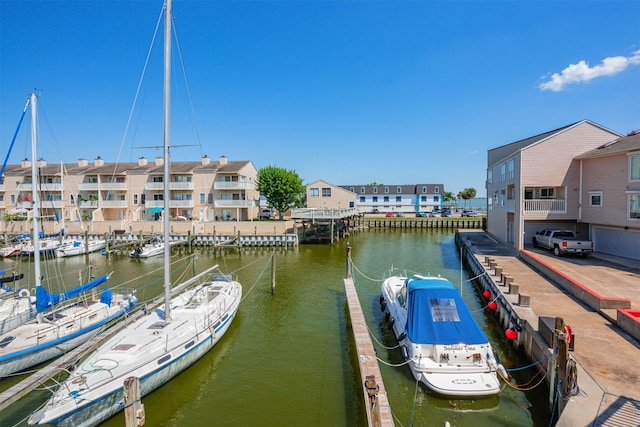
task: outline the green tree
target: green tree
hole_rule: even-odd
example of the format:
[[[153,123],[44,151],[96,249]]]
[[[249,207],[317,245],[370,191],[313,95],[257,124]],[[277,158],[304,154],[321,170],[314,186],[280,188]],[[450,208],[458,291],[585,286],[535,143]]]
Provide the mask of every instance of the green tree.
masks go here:
[[[280,218],[282,221],[284,212],[293,207],[302,207],[306,191],[303,181],[295,171],[273,166],[267,166],[258,170],[257,184],[257,188],[261,195],[265,197],[269,206],[278,210]]]
[[[465,188],[464,190],[460,191],[457,195],[458,199],[462,199],[466,202],[464,202],[464,206],[466,209],[466,206],[467,200],[475,198],[477,193],[475,189],[473,188]]]
[[[443,204],[447,204],[447,202],[452,202],[456,201],[456,197],[454,196],[453,192],[445,192],[442,194],[442,198]],[[449,203],[449,207],[451,204],[452,203]]]

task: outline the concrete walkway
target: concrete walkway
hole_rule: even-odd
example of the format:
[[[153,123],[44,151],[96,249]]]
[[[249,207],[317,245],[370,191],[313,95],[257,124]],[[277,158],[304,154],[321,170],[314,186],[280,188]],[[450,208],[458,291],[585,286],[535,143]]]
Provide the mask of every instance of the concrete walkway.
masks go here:
[[[520,293],[529,295],[532,316],[527,316],[529,323],[538,316],[561,317],[572,327],[575,338],[573,356],[578,364],[578,384],[583,394],[570,398],[558,424],[564,426],[586,426],[595,425],[640,426],[640,343],[615,324],[615,309],[595,310],[567,292],[528,264],[513,250],[499,243],[483,232],[461,230],[464,239],[470,244],[475,256],[481,261],[488,255],[496,259],[498,265],[511,275],[520,288]],[[631,309],[640,309],[640,262],[628,259],[595,254],[590,258],[569,257],[556,257],[550,252],[541,249],[525,248],[532,256],[598,294],[631,300]]]

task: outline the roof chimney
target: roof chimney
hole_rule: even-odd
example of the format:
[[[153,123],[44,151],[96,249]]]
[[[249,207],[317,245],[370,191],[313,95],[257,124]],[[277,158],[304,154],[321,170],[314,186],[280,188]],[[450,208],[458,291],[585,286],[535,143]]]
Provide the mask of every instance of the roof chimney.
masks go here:
[[[78,166],[80,167],[84,167],[88,166],[88,161],[86,159],[82,158],[81,158],[79,159],[78,160]]]
[[[223,166],[227,164],[228,162],[227,157],[223,155],[224,156],[220,156],[219,161],[220,166]]]
[[[138,165],[141,166],[146,166],[148,162],[148,160],[144,157],[140,157],[138,160]]]
[[[97,166],[102,166],[104,165],[104,161],[99,155],[94,161],[94,165]]]
[[[28,159],[26,158],[21,161],[21,167],[24,168],[30,168],[31,166],[31,161]]]
[[[46,160],[45,160],[41,158],[37,160],[37,167],[41,168],[46,166],[47,165]]]
[[[207,165],[210,164],[210,158],[206,155],[204,155],[201,160],[201,164],[203,165]]]
[[[164,159],[161,157],[156,157],[155,160],[155,165],[158,166],[162,166],[164,163]]]

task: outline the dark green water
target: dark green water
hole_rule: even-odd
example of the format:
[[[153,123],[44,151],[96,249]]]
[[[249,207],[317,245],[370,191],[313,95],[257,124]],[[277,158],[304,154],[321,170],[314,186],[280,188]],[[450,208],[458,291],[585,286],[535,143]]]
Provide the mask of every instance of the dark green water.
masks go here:
[[[276,290],[271,294],[271,249],[228,250],[223,256],[199,251],[198,267],[219,264],[223,272],[236,272],[244,288],[244,296],[239,313],[228,333],[204,358],[167,384],[144,398],[147,426],[366,426],[360,399],[361,390],[354,360],[342,280],[345,273],[346,240],[330,245],[308,245],[276,251]],[[451,231],[427,230],[380,230],[360,233],[350,237],[355,279],[363,309],[380,359],[390,364],[402,363],[400,351],[383,349],[396,344],[385,323],[378,303],[381,281],[392,266],[404,272],[440,274],[461,287],[464,298],[491,339],[506,367],[519,367],[529,364],[508,346],[501,330],[495,329],[491,314],[482,309],[484,302],[474,289],[466,272],[461,272],[459,255]],[[545,405],[547,391],[542,388],[527,392],[517,391],[505,385],[498,397],[479,400],[452,400],[434,397],[417,386],[407,367],[390,367],[381,362],[381,370],[397,426],[443,426],[446,420],[453,426],[547,426],[550,414]],[[162,257],[133,261],[123,257],[107,258],[95,253],[89,257],[98,275],[113,271],[110,286],[125,282],[138,289],[138,300],[143,301],[162,293]],[[36,391],[0,414],[0,426],[27,425],[20,421],[46,400],[46,391]],[[76,272],[86,261],[83,256],[46,262],[47,268],[64,273]],[[103,423],[105,427],[124,427],[124,418],[121,414]],[[518,383],[527,383],[535,372],[518,372]],[[0,389],[5,389],[17,379],[0,381]],[[1,268],[9,269],[9,261],[4,261]],[[131,281],[146,273],[142,280]]]

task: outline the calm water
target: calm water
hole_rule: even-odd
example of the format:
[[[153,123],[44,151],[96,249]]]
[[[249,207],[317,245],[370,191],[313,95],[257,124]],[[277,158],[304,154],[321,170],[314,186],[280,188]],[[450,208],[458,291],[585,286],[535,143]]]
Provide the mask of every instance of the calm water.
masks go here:
[[[244,288],[244,298],[234,323],[221,342],[200,361],[154,393],[143,398],[148,426],[354,426],[367,425],[360,402],[360,386],[347,324],[347,313],[342,281],[345,271],[346,240],[330,245],[308,245],[276,251],[276,290],[271,294],[271,249],[244,249],[240,254],[234,249],[216,257],[211,251],[199,252],[199,269],[218,263],[224,272],[236,272]],[[506,367],[519,367],[528,364],[506,345],[502,330],[495,330],[491,315],[482,310],[482,297],[477,295],[466,272],[461,272],[459,256],[450,231],[426,230],[385,230],[360,233],[350,238],[355,271],[354,277],[369,326],[379,344],[374,341],[380,359],[391,364],[401,363],[400,351],[383,349],[396,344],[384,321],[378,302],[381,280],[392,267],[409,272],[440,274],[457,285],[463,282],[462,295],[491,339]],[[453,426],[547,426],[550,415],[544,404],[547,392],[542,389],[525,393],[506,386],[498,397],[471,401],[436,398],[418,388],[407,367],[395,368],[381,363],[381,370],[397,426],[442,426],[446,420]],[[138,300],[143,301],[162,293],[162,257],[132,261],[125,257],[107,258],[94,253],[89,257],[96,274],[113,273],[109,281],[112,287],[124,281],[138,290]],[[0,414],[0,426],[26,425],[23,419],[46,400],[46,391],[36,391]],[[77,282],[78,270],[87,263],[83,256],[46,262],[45,275],[54,272],[72,274]],[[111,427],[124,427],[123,413],[102,424]],[[521,371],[517,383],[527,383],[535,372]],[[0,389],[6,389],[16,379],[0,380]],[[5,260],[0,268],[10,269],[10,262]],[[144,274],[143,280],[131,280]]]

